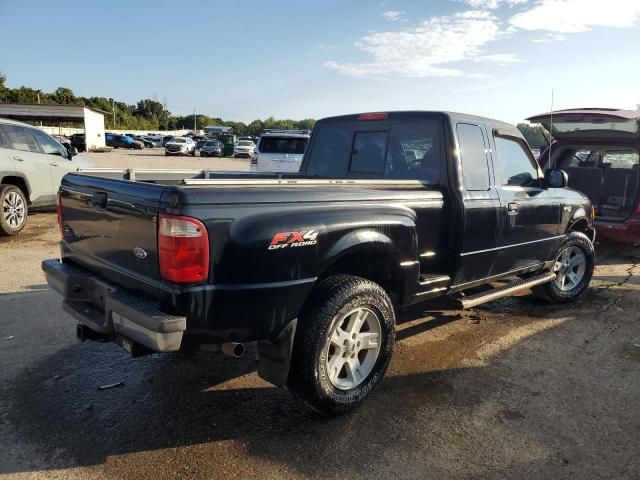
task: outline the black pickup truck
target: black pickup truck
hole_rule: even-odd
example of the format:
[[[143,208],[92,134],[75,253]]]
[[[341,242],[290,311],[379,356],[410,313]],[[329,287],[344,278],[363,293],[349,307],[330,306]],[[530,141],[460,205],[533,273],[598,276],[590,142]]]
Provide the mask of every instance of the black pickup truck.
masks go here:
[[[562,170],[541,171],[521,134],[513,126],[485,118],[446,112],[394,112],[339,116],[317,122],[298,174],[260,174],[171,171],[85,172],[65,175],[59,193],[59,222],[62,236],[61,258],[42,262],[48,283],[64,297],[63,308],[78,320],[78,338],[117,342],[134,355],[175,351],[197,344],[239,355],[245,342],[257,342],[259,375],[273,383],[288,388],[314,410],[335,415],[356,406],[383,377],[394,348],[395,311],[437,296],[449,295],[464,309],[528,288],[549,301],[562,302],[575,298],[588,286],[594,267],[593,209],[585,195],[566,188],[567,176]]]

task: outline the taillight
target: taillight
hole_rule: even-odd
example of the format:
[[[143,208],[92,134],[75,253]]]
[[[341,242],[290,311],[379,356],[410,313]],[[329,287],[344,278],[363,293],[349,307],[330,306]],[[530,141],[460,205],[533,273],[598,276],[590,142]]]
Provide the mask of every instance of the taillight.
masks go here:
[[[176,283],[200,283],[207,280],[209,267],[209,242],[206,227],[198,220],[187,216],[160,215],[158,229],[158,247],[160,275],[162,279]]]
[[[57,198],[57,220],[61,236],[64,238],[64,230],[62,218],[62,195],[61,191],[58,191]]]
[[[367,113],[363,114],[359,114],[358,120],[362,121],[383,120],[387,118],[387,113]]]

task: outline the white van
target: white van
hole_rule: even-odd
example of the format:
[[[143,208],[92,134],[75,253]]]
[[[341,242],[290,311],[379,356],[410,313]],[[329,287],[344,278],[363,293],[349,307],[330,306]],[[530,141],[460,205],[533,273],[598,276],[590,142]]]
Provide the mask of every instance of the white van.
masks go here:
[[[266,130],[261,136],[252,157],[251,164],[251,171],[258,172],[298,172],[310,135],[309,130]]]
[[[56,205],[57,194],[62,178],[66,173],[83,168],[90,168],[95,165],[87,160],[77,157],[77,149],[64,147],[55,139],[38,128],[21,122],[0,118],[0,235],[16,235],[25,227],[29,208],[52,207]]]

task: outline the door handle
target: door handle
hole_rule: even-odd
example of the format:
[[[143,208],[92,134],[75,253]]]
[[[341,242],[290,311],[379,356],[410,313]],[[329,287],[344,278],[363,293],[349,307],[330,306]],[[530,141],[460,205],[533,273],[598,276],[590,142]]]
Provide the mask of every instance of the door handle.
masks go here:
[[[515,202],[509,202],[507,205],[507,214],[510,215],[517,215],[518,211],[518,204]]]
[[[13,159],[17,161],[23,161],[23,158],[19,156],[15,155],[14,157],[13,155]]]
[[[57,166],[60,164],[56,163],[52,163],[49,165],[53,166]]]

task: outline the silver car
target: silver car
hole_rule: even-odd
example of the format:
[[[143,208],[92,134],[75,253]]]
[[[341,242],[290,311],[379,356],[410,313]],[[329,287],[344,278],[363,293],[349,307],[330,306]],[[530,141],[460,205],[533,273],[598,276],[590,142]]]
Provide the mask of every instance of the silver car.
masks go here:
[[[77,149],[64,147],[54,138],[38,128],[16,121],[0,118],[0,234],[16,236],[25,226],[29,209],[52,207],[56,205],[57,194],[62,178],[66,173],[83,168],[90,168],[95,165],[87,160],[77,157]]]

